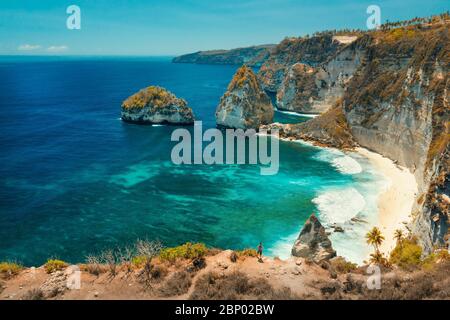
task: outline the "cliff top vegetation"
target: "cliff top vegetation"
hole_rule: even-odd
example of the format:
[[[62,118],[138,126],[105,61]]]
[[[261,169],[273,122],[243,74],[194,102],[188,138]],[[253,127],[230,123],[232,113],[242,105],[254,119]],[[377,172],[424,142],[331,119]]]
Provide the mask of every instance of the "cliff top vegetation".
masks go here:
[[[176,96],[169,91],[161,87],[157,86],[150,86],[146,88],[141,90],[137,93],[133,95],[128,98],[123,102],[122,107],[126,109],[137,108],[143,108],[147,106],[152,106],[158,108],[162,108],[172,104],[176,104],[182,106],[186,106],[187,104],[185,100],[177,98]]]

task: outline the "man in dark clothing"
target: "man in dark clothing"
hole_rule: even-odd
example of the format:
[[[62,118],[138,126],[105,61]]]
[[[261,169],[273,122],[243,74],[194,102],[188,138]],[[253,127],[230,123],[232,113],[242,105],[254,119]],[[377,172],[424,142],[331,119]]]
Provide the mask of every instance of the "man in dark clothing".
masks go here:
[[[257,250],[257,254],[259,258],[260,261],[262,261],[263,246],[261,241],[260,243]]]

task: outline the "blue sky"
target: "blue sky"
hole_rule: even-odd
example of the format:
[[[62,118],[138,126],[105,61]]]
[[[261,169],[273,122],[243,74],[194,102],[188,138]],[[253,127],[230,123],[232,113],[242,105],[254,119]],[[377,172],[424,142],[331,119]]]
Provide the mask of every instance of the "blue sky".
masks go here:
[[[209,49],[226,49],[257,44],[277,43],[287,36],[299,36],[326,29],[357,28],[366,29],[366,8],[372,4],[380,5],[382,22],[387,19],[391,21],[407,19],[416,16],[426,16],[443,12],[449,10],[449,0],[391,0],[387,1],[341,0],[328,1],[320,0],[161,0],[9,0],[0,0],[0,54],[135,55],[173,55]],[[81,8],[81,30],[67,30],[66,25],[67,16],[66,8],[74,4]]]

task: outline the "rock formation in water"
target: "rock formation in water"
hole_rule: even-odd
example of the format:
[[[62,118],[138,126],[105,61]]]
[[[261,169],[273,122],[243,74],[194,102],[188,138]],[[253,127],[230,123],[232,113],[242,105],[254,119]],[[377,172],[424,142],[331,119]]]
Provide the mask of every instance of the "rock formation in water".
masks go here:
[[[257,129],[262,125],[271,123],[273,121],[274,111],[270,99],[267,95],[261,88],[252,69],[244,65],[237,71],[228,87],[227,91],[222,97],[219,105],[216,111],[216,122],[218,126],[240,129],[246,129],[250,128]]]
[[[207,64],[216,64],[239,65],[260,66],[269,56],[271,51],[276,45],[261,45],[259,46],[255,46],[244,48],[240,48],[229,50],[221,50],[201,51],[176,57],[172,61],[175,63],[184,63]]]
[[[296,257],[309,258],[316,262],[319,262],[324,260],[328,260],[336,256],[336,251],[332,248],[332,244],[327,235],[325,229],[315,215],[313,213],[305,223],[292,249],[292,255]]]
[[[177,98],[175,95],[163,88],[155,86],[150,86],[129,97],[123,102],[121,116],[122,120],[129,122],[144,124],[160,124],[164,123],[171,124],[186,125],[193,124],[194,120],[194,115],[192,109],[187,106],[187,102],[185,100]]]

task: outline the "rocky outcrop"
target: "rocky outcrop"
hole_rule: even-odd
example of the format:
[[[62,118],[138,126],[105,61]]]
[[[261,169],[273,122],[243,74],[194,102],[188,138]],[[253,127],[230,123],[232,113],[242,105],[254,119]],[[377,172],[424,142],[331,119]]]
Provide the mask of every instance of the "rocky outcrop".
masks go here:
[[[305,223],[292,249],[292,255],[296,257],[309,258],[316,262],[328,260],[336,256],[336,251],[332,248],[332,244],[327,235],[325,229],[315,215],[313,213]]]
[[[216,111],[216,122],[218,126],[240,129],[248,129],[250,128],[257,129],[262,125],[271,123],[273,121],[274,111],[270,99],[267,95],[261,88],[252,69],[244,65],[237,71],[229,85],[226,93],[224,94]]]
[[[261,45],[259,46],[255,46],[244,48],[240,48],[229,50],[221,50],[201,51],[176,57],[172,61],[175,63],[184,63],[207,64],[217,64],[238,65],[261,66],[269,56],[271,51],[276,45]]]
[[[340,105],[337,105],[320,116],[306,122],[295,124],[287,124],[275,123],[260,127],[270,133],[272,129],[277,129],[281,138],[292,139],[296,140],[300,139],[311,142],[316,145],[344,149],[352,149],[358,145],[353,137]]]
[[[121,117],[124,121],[142,124],[158,124],[165,123],[169,124],[186,125],[193,124],[194,120],[194,115],[192,109],[187,106],[187,102],[185,100],[177,98],[175,95],[163,88],[155,86],[150,86],[129,97],[123,102],[122,107]]]
[[[360,66],[365,56],[365,51],[361,48],[348,41],[346,46],[342,48],[333,56],[317,67],[313,67],[306,64],[297,63],[289,67],[285,77],[277,93],[277,105],[278,109],[298,112],[303,113],[323,113],[333,106],[343,95],[347,85],[354,73]],[[356,37],[352,37],[349,39],[356,39]]]
[[[319,33],[311,37],[289,38],[285,39],[273,49],[269,57],[261,67],[258,73],[258,77],[264,89],[274,93],[278,91],[290,67],[297,63],[305,64],[311,67],[315,67],[326,61],[331,56],[344,46],[345,44],[333,38],[334,34],[328,31],[323,33]]]

